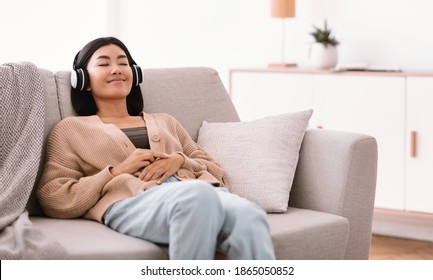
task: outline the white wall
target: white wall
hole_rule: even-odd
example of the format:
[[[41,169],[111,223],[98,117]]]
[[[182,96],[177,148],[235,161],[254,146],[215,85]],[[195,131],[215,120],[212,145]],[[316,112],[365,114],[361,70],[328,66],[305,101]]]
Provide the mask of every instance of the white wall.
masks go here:
[[[31,61],[40,67],[55,70],[71,69],[74,55],[82,48],[84,44],[93,39],[107,34],[107,9],[106,0],[75,0],[71,1],[63,0],[0,0],[0,63],[23,61]]]
[[[344,62],[360,61],[378,65],[397,66],[406,69],[433,69],[433,36],[431,36],[433,25],[433,18],[430,14],[433,10],[433,1],[427,0],[327,0],[323,1],[317,0],[305,1],[305,13],[301,20],[305,23],[310,19],[316,21],[322,17],[328,17],[330,22],[337,32],[338,39],[342,42],[340,52],[340,59]],[[329,6],[324,5],[329,2]]]
[[[233,67],[248,67],[265,66],[270,62],[279,62],[281,55],[281,20],[270,18],[270,0],[138,0],[122,0],[125,5],[122,13],[118,15],[122,25],[121,37],[127,41],[144,67],[198,66],[208,66],[217,68],[226,84],[229,69]],[[325,17],[340,43],[339,58],[341,64],[362,63],[386,67],[399,67],[405,69],[433,69],[433,18],[430,13],[433,9],[433,0],[298,0],[296,18],[286,20],[286,61],[295,62],[304,67],[308,62],[308,50],[312,39],[309,33],[312,29],[312,25],[323,25]]]
[[[209,66],[218,70],[224,82],[228,80],[228,69],[235,67],[258,67],[280,61],[281,35],[281,20],[270,18],[270,0],[77,0],[71,1],[63,0],[0,0],[2,15],[0,19],[0,63],[19,60],[30,60],[42,67],[53,69],[70,69],[74,54],[88,41],[98,36],[113,35],[120,37],[130,48],[136,60],[143,67]],[[340,63],[363,62],[381,66],[400,67],[404,69],[433,69],[433,18],[430,14],[433,9],[433,0],[297,0],[297,18],[286,20],[286,60],[305,65],[311,36],[312,24],[321,25],[326,17],[340,43]]]

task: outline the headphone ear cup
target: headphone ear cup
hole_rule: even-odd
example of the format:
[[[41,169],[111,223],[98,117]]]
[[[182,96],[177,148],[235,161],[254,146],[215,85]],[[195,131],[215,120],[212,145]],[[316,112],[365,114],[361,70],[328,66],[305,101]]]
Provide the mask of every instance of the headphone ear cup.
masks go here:
[[[76,89],[78,84],[78,75],[79,75],[77,71],[78,70],[73,70],[72,69],[71,74],[70,80],[72,88]]]
[[[72,71],[71,72],[71,86],[75,89],[79,89],[77,90],[82,91],[86,89],[88,85],[89,81],[89,79],[88,74],[86,70],[82,68],[79,68]]]
[[[131,66],[133,75],[133,87],[135,86],[139,86],[143,81],[143,74],[141,69],[142,68],[138,66],[134,64],[134,65]]]

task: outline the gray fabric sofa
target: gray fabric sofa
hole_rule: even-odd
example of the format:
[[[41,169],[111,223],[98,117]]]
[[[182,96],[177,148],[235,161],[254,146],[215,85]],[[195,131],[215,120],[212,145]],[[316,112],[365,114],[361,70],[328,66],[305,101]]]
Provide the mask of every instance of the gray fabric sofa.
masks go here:
[[[369,136],[352,133],[315,129],[307,129],[301,149],[300,157],[291,194],[288,212],[280,214],[268,214],[277,259],[367,259],[369,255],[373,207],[375,194],[377,161],[377,147],[375,139]],[[193,139],[197,139],[198,130],[203,120],[210,122],[220,122],[239,121],[238,115],[216,71],[209,68],[175,68],[171,69],[144,69],[144,81],[142,85],[146,112],[167,112],[177,118],[186,128]],[[82,219],[61,220],[44,217],[33,191],[27,206],[31,220],[45,235],[61,244],[67,252],[67,258],[74,259],[168,259],[167,249],[145,241],[120,234],[96,222]],[[70,71],[53,72],[40,68],[44,88],[46,107],[44,135],[45,139],[53,126],[62,119],[75,114],[70,103]],[[225,258],[217,253],[215,258]]]

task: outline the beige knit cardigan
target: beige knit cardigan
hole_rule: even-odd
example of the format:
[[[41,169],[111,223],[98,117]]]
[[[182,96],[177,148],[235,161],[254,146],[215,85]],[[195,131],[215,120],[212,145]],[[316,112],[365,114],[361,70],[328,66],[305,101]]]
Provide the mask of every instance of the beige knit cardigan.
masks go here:
[[[88,117],[70,117],[63,120],[54,127],[48,140],[45,168],[37,192],[37,196],[46,215],[55,218],[71,218],[82,217],[102,222],[102,217],[107,208],[114,203],[123,199],[138,195],[148,188],[156,185],[156,181],[145,182],[130,174],[123,174],[113,177],[109,170],[110,167],[118,165],[124,160],[136,149],[127,136],[115,125],[103,123],[97,115]],[[167,153],[178,153],[185,157],[185,163],[174,176],[180,180],[202,179],[216,186],[223,186],[224,169],[193,141],[180,123],[174,118],[167,114],[147,114],[143,114],[148,132],[151,150]]]

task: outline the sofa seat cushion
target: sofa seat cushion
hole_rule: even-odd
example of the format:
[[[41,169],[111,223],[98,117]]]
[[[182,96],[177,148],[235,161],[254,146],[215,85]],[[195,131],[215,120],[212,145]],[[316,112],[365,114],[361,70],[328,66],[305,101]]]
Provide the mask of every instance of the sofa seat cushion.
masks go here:
[[[166,252],[158,246],[150,242],[118,233],[114,231],[102,224],[90,220],[78,219],[65,220],[42,217],[31,217],[31,220],[38,229],[49,238],[51,238],[59,243],[67,250],[67,259],[163,259],[168,259]]]
[[[304,209],[289,207],[287,213],[268,214],[268,218],[273,242],[277,259],[298,259],[302,260],[319,259],[343,259],[349,235],[349,223],[347,219],[343,217],[327,213]]]
[[[268,214],[271,233],[277,259],[299,259],[303,260],[314,259],[343,259],[349,233],[349,224],[347,218],[331,214],[311,210],[289,207],[287,213]],[[92,221],[81,219],[62,220],[43,217],[31,217],[31,222],[48,237],[60,243],[67,251],[69,259],[168,259],[168,251],[166,246],[159,246],[149,242],[118,233],[99,223]],[[226,259],[224,255],[217,253],[216,259]]]

